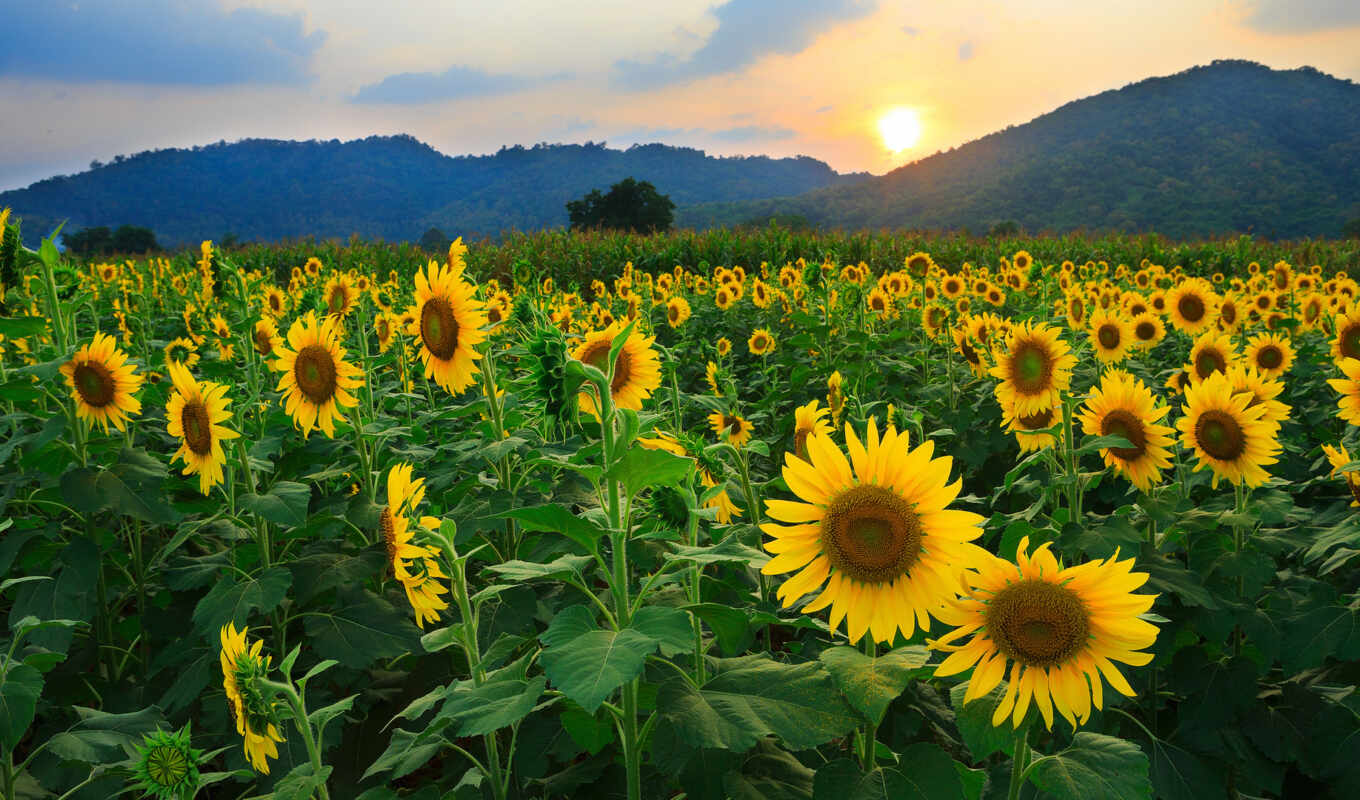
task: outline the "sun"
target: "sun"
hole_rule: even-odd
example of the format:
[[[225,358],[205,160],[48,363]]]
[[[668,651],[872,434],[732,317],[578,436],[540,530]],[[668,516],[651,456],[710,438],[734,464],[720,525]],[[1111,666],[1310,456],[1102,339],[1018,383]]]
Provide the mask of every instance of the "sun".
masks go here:
[[[920,117],[914,109],[898,107],[888,111],[881,116],[878,122],[879,131],[887,150],[898,152],[915,146],[921,136],[922,128]]]

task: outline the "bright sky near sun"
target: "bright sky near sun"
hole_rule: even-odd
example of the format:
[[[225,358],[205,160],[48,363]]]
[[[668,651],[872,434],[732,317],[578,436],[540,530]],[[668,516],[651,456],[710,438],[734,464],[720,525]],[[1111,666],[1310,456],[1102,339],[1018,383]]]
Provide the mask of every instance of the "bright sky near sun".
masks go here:
[[[604,141],[615,147],[654,141],[698,147],[714,154],[811,155],[842,171],[880,172],[1041,114],[1075,99],[1222,58],[1245,58],[1282,69],[1310,65],[1342,78],[1360,80],[1360,3],[1352,0],[1096,0],[1081,5],[1051,0],[967,0],[946,4],[879,0],[675,0],[669,2],[524,0],[388,0],[383,4],[308,0],[9,0],[0,36],[0,188],[11,188],[123,153],[249,137],[343,139],[407,132],[448,154],[493,152],[504,144]]]

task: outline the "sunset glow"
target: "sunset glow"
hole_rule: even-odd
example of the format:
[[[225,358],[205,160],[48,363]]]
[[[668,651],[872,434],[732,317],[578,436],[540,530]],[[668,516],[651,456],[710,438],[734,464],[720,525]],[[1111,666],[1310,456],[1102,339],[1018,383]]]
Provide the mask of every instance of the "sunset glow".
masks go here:
[[[893,108],[879,118],[878,127],[885,147],[892,152],[897,153],[915,146],[921,137],[922,127],[920,118],[915,110],[908,108]]]

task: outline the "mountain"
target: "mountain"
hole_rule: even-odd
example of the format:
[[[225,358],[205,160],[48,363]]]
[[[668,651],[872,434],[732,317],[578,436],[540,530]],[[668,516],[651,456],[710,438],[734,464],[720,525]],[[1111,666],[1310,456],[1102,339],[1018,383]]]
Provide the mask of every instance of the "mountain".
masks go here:
[[[712,157],[697,149],[652,144],[612,150],[601,143],[504,147],[494,155],[449,157],[408,135],[347,141],[289,141],[254,139],[190,148],[149,151],[97,165],[83,173],[46,179],[22,189],[0,193],[0,209],[8,205],[24,220],[25,237],[43,235],[65,218],[68,231],[93,226],[139,225],[153,229],[162,244],[185,244],[233,233],[242,241],[304,237],[348,237],[351,233],[394,240],[414,240],[432,226],[452,236],[498,235],[502,230],[565,226],[565,203],[630,176],[649,181],[681,207],[715,200],[734,201],[798,194],[819,187],[857,182],[868,174],[842,175],[813,158]]]
[[[1022,125],[1008,128],[855,185],[824,188],[794,198],[707,204],[677,212],[677,225],[705,227],[784,215],[800,215],[816,226],[851,228],[969,229],[982,233],[1001,221],[1014,221],[1027,231],[1087,229],[1135,232],[1154,231],[1178,238],[1248,231],[1271,237],[1338,236],[1347,220],[1360,218],[1360,86],[1307,67],[1282,72],[1246,61],[1219,61],[1169,76],[1153,78],[1072,102]]]

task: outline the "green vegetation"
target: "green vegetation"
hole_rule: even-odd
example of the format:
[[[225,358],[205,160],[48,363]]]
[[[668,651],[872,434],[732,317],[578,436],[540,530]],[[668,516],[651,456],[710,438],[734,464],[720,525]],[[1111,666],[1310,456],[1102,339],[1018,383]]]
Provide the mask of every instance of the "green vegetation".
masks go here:
[[[598,189],[594,189],[584,197],[566,204],[571,230],[576,231],[600,228],[641,233],[665,232],[672,226],[674,205],[669,196],[660,194],[652,183],[645,181],[639,182],[630,177],[610,187],[609,193],[602,195]]]

